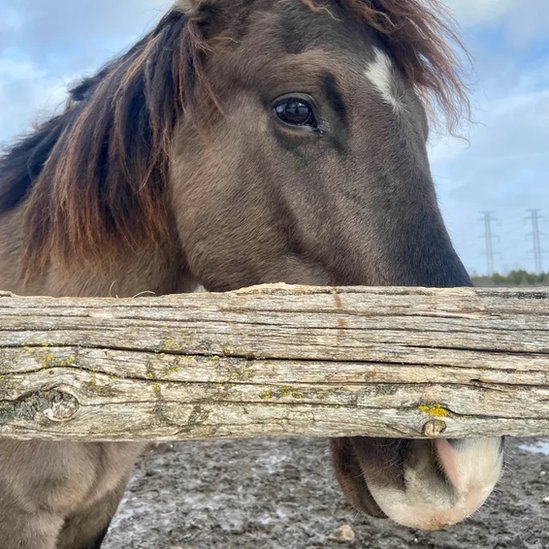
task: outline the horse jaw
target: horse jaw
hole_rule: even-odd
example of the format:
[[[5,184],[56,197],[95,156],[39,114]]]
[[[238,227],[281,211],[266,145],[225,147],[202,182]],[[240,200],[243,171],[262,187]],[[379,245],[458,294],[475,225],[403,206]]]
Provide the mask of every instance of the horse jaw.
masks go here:
[[[356,460],[359,464],[362,478],[354,483],[365,482],[360,491],[367,493],[382,513],[396,522],[405,526],[425,530],[439,530],[460,522],[474,513],[488,498],[500,476],[503,463],[501,439],[493,438],[473,440],[443,440],[429,441],[425,440],[409,441],[406,456],[402,456],[396,443],[389,442],[379,453],[371,452],[376,440],[361,438],[351,439]],[[358,504],[367,514],[380,515],[372,512],[372,504],[367,507]],[[356,496],[353,503],[357,505]]]

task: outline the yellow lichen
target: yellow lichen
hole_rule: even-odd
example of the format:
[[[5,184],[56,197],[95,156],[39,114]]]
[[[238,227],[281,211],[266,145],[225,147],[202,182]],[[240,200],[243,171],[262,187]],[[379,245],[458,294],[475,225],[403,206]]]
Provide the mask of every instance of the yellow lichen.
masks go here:
[[[291,397],[297,399],[303,398],[303,392],[290,386],[282,386],[280,390],[280,395],[284,397]]]
[[[181,357],[176,358],[171,364],[166,367],[166,374],[169,376],[173,374],[177,373],[183,369],[183,367]]]
[[[71,366],[76,362],[76,358],[74,355],[70,355],[64,360],[60,362],[61,366]]]
[[[104,396],[111,396],[115,393],[108,386],[100,385],[94,377],[88,381],[83,383],[82,386],[86,389],[97,395]]]
[[[172,337],[167,337],[163,344],[162,349],[164,351],[177,351],[181,349],[181,347],[179,343]]]
[[[429,405],[419,405],[418,410],[429,415],[432,417],[440,418],[441,417],[447,417],[449,414],[448,410],[439,404],[433,404]]]
[[[51,353],[47,353],[42,359],[42,368],[46,369],[52,366],[55,360],[55,356]]]
[[[271,390],[267,391],[262,394],[262,399],[265,400],[278,399],[288,397],[295,399],[302,399],[304,396],[301,391],[290,386],[285,385],[273,391]]]

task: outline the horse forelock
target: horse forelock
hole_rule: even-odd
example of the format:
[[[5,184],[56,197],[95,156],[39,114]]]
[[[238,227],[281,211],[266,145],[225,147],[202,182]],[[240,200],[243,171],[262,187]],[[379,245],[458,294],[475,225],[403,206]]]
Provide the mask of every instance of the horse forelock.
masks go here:
[[[400,68],[410,84],[419,95],[433,120],[437,121],[437,115],[442,115],[446,122],[447,129],[452,132],[456,129],[463,117],[470,118],[470,107],[459,52],[468,60],[469,56],[455,29],[455,22],[441,0],[300,0],[312,9],[324,9],[332,4],[362,21],[369,27],[374,29],[394,61]]]

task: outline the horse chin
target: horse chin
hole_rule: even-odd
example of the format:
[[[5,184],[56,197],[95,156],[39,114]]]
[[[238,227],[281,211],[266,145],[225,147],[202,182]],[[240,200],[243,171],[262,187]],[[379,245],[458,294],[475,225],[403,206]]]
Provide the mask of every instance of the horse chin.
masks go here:
[[[350,503],[365,514],[378,517],[387,517],[402,525],[423,530],[440,530],[462,521],[476,511],[491,493],[501,473],[503,459],[502,440],[496,438],[472,440],[400,440],[357,437],[332,440],[331,445],[337,478]]]

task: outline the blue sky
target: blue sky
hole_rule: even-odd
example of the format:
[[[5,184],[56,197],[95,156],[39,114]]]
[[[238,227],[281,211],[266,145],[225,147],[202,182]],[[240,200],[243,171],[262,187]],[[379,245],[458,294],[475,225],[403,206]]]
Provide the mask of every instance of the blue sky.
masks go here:
[[[474,65],[469,74],[474,122],[462,128],[467,141],[436,135],[431,138],[430,151],[432,168],[443,213],[457,250],[470,272],[484,273],[486,268],[480,211],[492,210],[497,219],[492,230],[500,238],[494,242],[496,251],[495,268],[501,271],[522,267],[533,271],[532,242],[525,237],[531,230],[526,218],[528,209],[541,208],[546,217],[540,228],[548,235],[542,239],[542,246],[549,251],[549,31],[549,0],[445,0],[461,26],[461,34],[474,59]],[[0,0],[0,142],[5,143],[28,129],[33,121],[46,118],[62,106],[67,86],[83,75],[92,73],[106,61],[119,53],[150,28],[170,4],[171,0]],[[549,253],[544,258],[544,269],[549,271]]]

